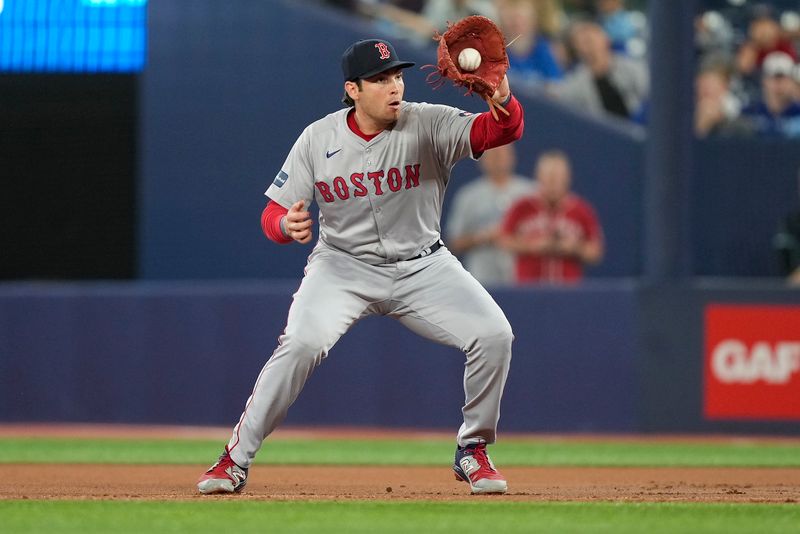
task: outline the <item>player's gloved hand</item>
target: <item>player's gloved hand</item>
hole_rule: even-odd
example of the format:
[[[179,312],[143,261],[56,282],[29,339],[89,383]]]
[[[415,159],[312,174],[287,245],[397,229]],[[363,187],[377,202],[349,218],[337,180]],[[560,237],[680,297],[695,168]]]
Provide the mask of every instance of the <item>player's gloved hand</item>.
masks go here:
[[[509,61],[506,50],[505,38],[502,32],[492,20],[482,16],[473,15],[466,17],[455,23],[448,23],[448,30],[443,34],[435,34],[434,39],[438,40],[436,70],[442,79],[430,82],[438,86],[443,78],[450,79],[455,85],[467,88],[467,94],[476,93],[486,101],[495,120],[499,120],[497,110],[508,116],[508,112],[500,104],[508,97],[508,82],[505,75],[509,67]],[[478,64],[469,70],[462,67],[461,53],[468,48],[474,49],[481,56]],[[503,84],[505,88],[505,96],[499,100],[503,93]]]
[[[287,236],[302,244],[308,243],[313,238],[313,233],[311,229],[314,224],[309,212],[304,209],[304,201],[300,200],[292,205],[284,217],[283,226]]]

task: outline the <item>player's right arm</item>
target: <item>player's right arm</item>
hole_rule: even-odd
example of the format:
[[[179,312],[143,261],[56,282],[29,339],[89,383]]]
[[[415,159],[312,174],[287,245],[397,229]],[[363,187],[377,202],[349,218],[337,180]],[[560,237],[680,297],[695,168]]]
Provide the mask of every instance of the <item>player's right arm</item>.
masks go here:
[[[312,230],[313,222],[308,211],[304,209],[304,201],[295,202],[288,210],[273,200],[268,203],[262,214],[261,223],[263,232],[271,241],[281,244],[285,244],[297,241],[303,244],[308,242],[313,236]]]

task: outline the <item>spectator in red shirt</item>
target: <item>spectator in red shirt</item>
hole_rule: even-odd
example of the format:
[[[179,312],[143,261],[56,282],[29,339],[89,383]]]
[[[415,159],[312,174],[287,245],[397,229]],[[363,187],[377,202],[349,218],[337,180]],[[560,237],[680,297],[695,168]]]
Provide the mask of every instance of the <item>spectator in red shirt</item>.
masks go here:
[[[793,61],[797,61],[797,54],[792,41],[784,32],[779,23],[769,10],[756,13],[748,28],[748,40],[741,45],[737,53],[736,61],[739,72],[746,76],[754,75],[760,69],[766,57],[771,53],[777,51],[786,53]]]
[[[537,161],[535,173],[538,190],[535,194],[521,199],[512,205],[504,220],[500,240],[501,245],[516,255],[516,279],[518,283],[570,284],[579,282],[583,275],[583,266],[600,263],[604,253],[603,233],[597,217],[589,203],[570,191],[571,173],[569,160],[562,151],[548,151],[541,155]]]

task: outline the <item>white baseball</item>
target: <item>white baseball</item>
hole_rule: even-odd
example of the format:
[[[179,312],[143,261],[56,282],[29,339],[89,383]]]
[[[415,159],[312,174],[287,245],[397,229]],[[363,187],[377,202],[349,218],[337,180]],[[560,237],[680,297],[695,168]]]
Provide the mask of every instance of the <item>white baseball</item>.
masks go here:
[[[482,58],[479,52],[473,48],[465,48],[459,53],[458,60],[460,66],[464,71],[468,71],[470,72],[476,70],[480,66]]]

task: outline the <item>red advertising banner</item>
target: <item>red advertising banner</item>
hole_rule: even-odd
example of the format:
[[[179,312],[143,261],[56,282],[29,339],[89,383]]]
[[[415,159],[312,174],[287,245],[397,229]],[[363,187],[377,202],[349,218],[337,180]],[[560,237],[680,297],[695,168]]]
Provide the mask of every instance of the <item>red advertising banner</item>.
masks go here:
[[[706,419],[751,420],[800,420],[800,306],[760,306],[711,304],[705,307],[705,320],[704,411]]]

